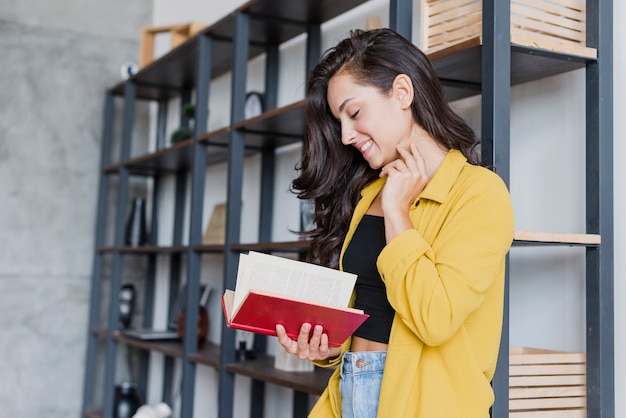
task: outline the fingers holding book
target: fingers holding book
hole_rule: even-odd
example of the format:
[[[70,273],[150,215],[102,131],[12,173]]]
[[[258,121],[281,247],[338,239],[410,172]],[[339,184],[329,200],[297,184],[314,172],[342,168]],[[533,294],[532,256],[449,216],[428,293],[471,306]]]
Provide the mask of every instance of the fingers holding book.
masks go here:
[[[340,347],[329,347],[327,334],[323,332],[322,326],[316,325],[311,333],[311,324],[303,322],[296,340],[294,340],[288,336],[283,325],[276,324],[276,332],[278,341],[288,353],[295,355],[300,359],[317,360],[321,360],[338,355],[340,351]]]

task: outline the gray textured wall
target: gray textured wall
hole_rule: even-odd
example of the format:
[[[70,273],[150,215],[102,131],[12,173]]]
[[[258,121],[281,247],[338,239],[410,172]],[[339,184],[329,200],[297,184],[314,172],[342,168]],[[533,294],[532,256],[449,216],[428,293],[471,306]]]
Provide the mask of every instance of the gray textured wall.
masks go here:
[[[137,61],[140,27],[151,22],[152,1],[94,0],[0,0],[0,328],[3,334],[0,338],[0,416],[27,418],[80,417],[86,344],[88,304],[92,263],[104,90],[119,81],[120,66],[127,61]]]

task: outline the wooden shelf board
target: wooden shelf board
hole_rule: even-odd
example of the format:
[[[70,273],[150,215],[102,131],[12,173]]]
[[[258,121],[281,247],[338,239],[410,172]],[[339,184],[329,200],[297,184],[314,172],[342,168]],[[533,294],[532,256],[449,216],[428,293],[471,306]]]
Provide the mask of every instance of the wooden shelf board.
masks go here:
[[[207,341],[204,346],[199,348],[197,353],[188,356],[188,361],[203,364],[214,368],[219,369],[220,365],[220,346],[213,343]]]
[[[116,331],[112,338],[121,343],[131,346],[150,351],[157,351],[174,358],[183,358],[183,348],[182,341],[143,341],[138,339],[125,336],[118,331]]]
[[[315,395],[320,395],[326,387],[333,370],[317,368],[313,371],[309,372],[288,372],[274,368],[274,357],[266,355],[258,355],[256,359],[238,362],[224,365],[224,369],[228,372],[249,377],[253,379],[290,388],[297,391]]]
[[[246,147],[262,149],[269,148],[277,148],[286,145],[301,142],[306,125],[304,107],[304,99],[295,103],[279,108],[267,111],[257,117],[239,122],[234,125],[234,129],[240,130],[245,133],[245,141]]]
[[[305,240],[301,240],[297,241],[273,242],[251,243],[247,243],[231,244],[231,250],[242,252],[247,251],[270,252],[306,252],[311,244]]]
[[[433,52],[428,55],[443,85],[449,100],[455,100],[474,95],[480,94],[482,59],[482,37],[475,37],[446,49]],[[511,44],[511,86],[583,68],[590,62],[596,61],[592,57],[568,54],[521,45]]]
[[[121,253],[136,254],[157,254],[159,253],[164,254],[179,253],[183,253],[187,250],[188,246],[164,246],[142,245],[144,246],[132,247],[128,246],[116,247],[115,246],[101,247],[96,250],[100,253],[111,253],[117,251]]]
[[[202,244],[204,245],[195,245],[193,246],[193,250],[200,253],[211,253],[220,254],[224,253],[224,245],[214,244],[206,245]]]
[[[514,231],[514,237],[513,246],[551,245],[558,246],[596,246],[600,244],[600,236],[596,234],[583,234],[561,233],[543,232],[521,231]],[[248,243],[231,244],[231,250],[242,252],[248,251],[271,252],[306,252],[311,244],[308,240],[301,240],[297,241]]]
[[[600,235],[594,234],[584,234],[562,233],[523,231],[515,231],[514,236],[514,246],[550,245],[586,246],[596,246],[600,245],[601,241]]]

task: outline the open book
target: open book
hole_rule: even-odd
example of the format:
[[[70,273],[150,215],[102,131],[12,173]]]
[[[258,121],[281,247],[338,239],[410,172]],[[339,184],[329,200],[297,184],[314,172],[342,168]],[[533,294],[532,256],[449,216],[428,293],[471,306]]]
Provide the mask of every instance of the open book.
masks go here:
[[[370,316],[361,311],[347,307],[356,281],[356,275],[308,263],[251,251],[247,254],[240,255],[236,286],[235,290],[226,290],[222,298],[225,319],[228,327],[274,336],[276,323],[283,325],[291,338],[297,338],[302,324],[321,325],[328,336],[330,345],[339,346]]]

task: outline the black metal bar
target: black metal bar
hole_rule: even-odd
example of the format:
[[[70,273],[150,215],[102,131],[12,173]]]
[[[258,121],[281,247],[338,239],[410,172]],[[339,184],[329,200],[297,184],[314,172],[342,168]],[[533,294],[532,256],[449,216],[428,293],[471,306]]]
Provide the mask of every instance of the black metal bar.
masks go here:
[[[191,198],[189,224],[189,247],[187,253],[187,287],[183,348],[182,395],[181,418],[193,418],[195,376],[196,372],[196,363],[189,361],[189,356],[197,352],[198,346],[197,328],[198,324],[199,287],[201,272],[201,254],[193,251],[193,246],[201,244],[202,236],[203,204],[207,155],[206,146],[194,139],[192,149],[193,158],[191,174]],[[212,41],[206,34],[201,34],[198,43],[198,55],[196,79],[196,99],[194,131],[194,138],[196,138],[205,132],[207,126],[208,106],[211,71]]]
[[[412,14],[413,2],[405,0],[390,0],[389,9],[389,27],[404,37],[410,40],[412,39]]]
[[[271,241],[273,220],[274,176],[275,166],[275,153],[273,149],[262,149],[261,154],[261,178],[259,227],[258,242],[266,242]],[[279,67],[279,49],[277,45],[269,45],[266,49],[265,84],[264,109],[266,111],[276,108],[277,104]],[[251,418],[262,417],[264,409],[265,389],[265,382],[253,379],[251,383],[251,404],[250,411]],[[267,337],[256,333],[254,340],[254,352],[265,353],[267,349]]]
[[[586,211],[588,233],[599,233],[603,239],[599,248],[588,248],[586,259],[586,293],[587,417],[606,418],[615,417],[614,346],[614,235],[613,192],[613,17],[613,0],[587,1],[587,45],[597,49],[598,61],[587,65],[586,70]]]
[[[104,255],[95,250],[92,271],[92,279],[90,295],[90,308],[87,335],[86,371],[84,380],[82,413],[94,407],[94,381],[96,366],[98,342],[98,338],[92,331],[99,323],[100,308],[101,304],[103,259]],[[110,164],[114,102],[114,98],[111,93],[107,93],[104,105],[103,130],[101,142],[100,169],[98,192],[98,201],[94,249],[101,247],[105,244],[109,178],[101,169]]]
[[[120,290],[123,271],[124,255],[119,251],[113,251],[113,263],[111,284],[109,300],[110,300],[108,327],[108,337],[106,347],[106,366],[105,373],[103,418],[112,418],[114,397],[117,342],[110,337],[118,327],[119,315],[116,302]],[[120,155],[120,162],[129,159],[130,155],[135,108],[136,86],[131,82],[126,82],[125,86],[123,119]],[[124,230],[126,209],[128,200],[129,176],[128,169],[124,166],[120,166],[118,170],[118,192],[115,219],[115,231],[114,246],[119,248],[124,245]]]
[[[268,111],[277,107],[278,86],[279,82],[278,78],[280,65],[280,54],[278,45],[268,45],[266,48],[265,83],[264,104],[264,111]]]
[[[173,222],[172,243],[173,247],[182,245],[183,231],[183,225],[185,210],[185,197],[187,185],[187,173],[184,171],[178,171],[176,175],[174,214]],[[169,277],[168,314],[168,322],[173,316],[177,314],[174,310],[177,297],[179,293],[181,278],[182,255],[179,253],[175,253],[170,256]],[[174,403],[173,394],[177,391],[172,387],[175,385],[174,376],[175,361],[172,357],[166,356],[164,360],[164,375],[162,391],[162,399]]]
[[[160,150],[166,147],[167,139],[166,140],[167,120],[168,100],[163,99],[158,101],[157,121],[156,136],[156,149]]]
[[[305,76],[305,80],[308,80],[309,74],[313,69],[319,62],[322,54],[321,47],[321,25],[312,23],[307,26],[306,55],[305,69],[306,73]]]
[[[157,269],[157,254],[148,254],[148,269],[143,298],[143,315],[142,328],[148,328],[153,325],[154,307],[154,299],[156,283]],[[151,200],[152,204],[151,207],[149,236],[148,240],[151,245],[157,245],[158,241],[158,219],[159,207],[158,203],[161,177],[160,175],[154,175],[152,183]],[[147,399],[149,362],[149,352],[145,350],[134,349],[130,346],[126,346],[128,350],[133,350],[139,358],[138,373],[136,380],[139,395],[141,399]],[[164,104],[159,102],[158,118],[162,117],[161,109]],[[159,128],[157,128],[157,148],[159,141]],[[162,124],[158,120],[157,125]]]
[[[481,147],[482,161],[484,165],[494,167],[496,171],[509,186],[510,176],[510,71],[511,66],[510,33],[510,1],[484,0],[483,5],[482,87],[482,130]],[[495,401],[491,411],[492,417],[501,418],[508,417],[509,413],[509,278],[509,265],[507,256],[505,276],[503,324],[497,367],[492,383],[495,395]]]
[[[180,118],[179,123],[181,127],[189,127],[191,118],[185,114],[184,110],[185,106],[192,103],[192,95],[190,89],[184,89],[181,94],[180,113]]]
[[[231,244],[240,242],[241,199],[242,194],[244,147],[244,134],[238,130],[232,129],[235,123],[244,118],[244,106],[246,91],[248,46],[249,36],[249,16],[238,11],[235,16],[234,61],[232,66],[230,140],[227,175],[227,205],[224,267],[224,289],[234,289],[238,262],[238,253],[230,250]],[[218,414],[220,418],[232,418],[233,412],[234,377],[222,367],[219,373],[219,410]],[[235,336],[234,331],[227,327],[222,320],[222,338],[220,358],[220,364],[224,365],[235,361]]]
[[[307,393],[298,391],[294,391],[293,396],[293,418],[305,418],[308,416],[309,410],[308,402],[309,398]]]

